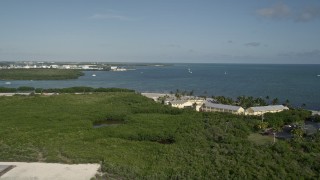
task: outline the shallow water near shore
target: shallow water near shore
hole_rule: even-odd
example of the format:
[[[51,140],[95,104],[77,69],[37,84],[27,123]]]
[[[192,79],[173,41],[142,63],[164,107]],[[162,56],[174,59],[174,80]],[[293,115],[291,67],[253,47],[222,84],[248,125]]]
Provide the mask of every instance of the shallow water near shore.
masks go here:
[[[246,64],[174,64],[170,66],[137,66],[133,68],[137,70],[120,72],[100,71],[85,71],[85,75],[75,80],[25,81],[10,81],[11,84],[5,84],[9,81],[0,81],[0,86],[7,87],[32,86],[38,88],[60,88],[76,86],[105,87],[113,87],[134,89],[140,92],[159,92],[168,93],[177,89],[190,91],[193,90],[195,95],[215,96],[222,95],[235,98],[241,95],[260,97],[264,98],[269,95],[270,101],[275,98],[279,98],[279,103],[283,103],[288,99],[292,105],[298,107],[306,103],[306,108],[320,110],[320,76],[320,65],[278,65]]]

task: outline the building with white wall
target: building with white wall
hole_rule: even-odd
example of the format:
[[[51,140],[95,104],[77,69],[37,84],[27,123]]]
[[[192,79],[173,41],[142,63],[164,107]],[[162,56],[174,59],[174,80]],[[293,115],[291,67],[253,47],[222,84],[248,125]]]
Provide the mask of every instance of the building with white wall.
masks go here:
[[[285,106],[281,105],[268,105],[270,106],[265,106],[251,107],[246,110],[246,114],[249,115],[261,115],[267,113],[275,113],[280,112],[284,110],[289,110],[289,108]]]
[[[201,111],[206,112],[226,112],[234,114],[244,114],[245,110],[242,107],[238,106],[227,105],[214,103],[206,101],[201,108]]]

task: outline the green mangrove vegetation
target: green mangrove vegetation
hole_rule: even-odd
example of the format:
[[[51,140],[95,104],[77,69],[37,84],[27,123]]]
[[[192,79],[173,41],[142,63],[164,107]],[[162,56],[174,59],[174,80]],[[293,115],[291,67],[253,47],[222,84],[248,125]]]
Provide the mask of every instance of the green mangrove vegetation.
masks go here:
[[[31,91],[35,93],[83,93],[102,92],[134,92],[136,91],[128,89],[120,88],[105,88],[99,87],[101,88],[95,88],[83,86],[74,87],[62,88],[37,88],[25,86],[23,86],[16,88],[0,87],[0,93],[7,93],[26,92],[31,92]]]
[[[277,140],[275,144],[270,138],[259,135],[255,125],[261,122],[260,118],[248,116],[239,116],[226,113],[203,113],[185,109],[184,110],[168,107],[133,92],[97,92],[95,93],[73,94],[61,94],[54,96],[44,96],[40,95],[24,96],[0,97],[0,161],[18,161],[76,163],[101,163],[101,168],[104,177],[119,179],[282,179],[320,179],[320,133],[311,136],[295,138],[291,140]],[[94,125],[109,122],[118,123],[114,126],[102,126],[95,129]],[[287,122],[287,115],[283,114],[283,122]],[[303,112],[299,117],[304,118]]]
[[[76,79],[84,74],[81,70],[65,69],[1,69],[0,72],[0,80],[55,80],[72,79]]]

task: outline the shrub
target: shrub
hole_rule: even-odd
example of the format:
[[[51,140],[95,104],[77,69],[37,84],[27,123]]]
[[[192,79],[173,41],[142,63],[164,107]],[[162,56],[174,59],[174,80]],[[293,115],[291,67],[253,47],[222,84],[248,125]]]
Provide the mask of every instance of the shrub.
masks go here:
[[[16,89],[19,91],[33,91],[36,89],[34,87],[22,86]]]
[[[16,88],[12,88],[0,87],[0,92],[3,93],[15,92],[18,90]]]

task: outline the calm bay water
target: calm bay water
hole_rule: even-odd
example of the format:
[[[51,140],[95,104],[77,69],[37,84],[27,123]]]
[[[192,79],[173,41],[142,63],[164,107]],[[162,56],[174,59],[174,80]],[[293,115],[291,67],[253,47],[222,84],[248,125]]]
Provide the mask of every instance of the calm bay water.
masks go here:
[[[234,98],[238,96],[243,95],[258,97],[264,97],[268,96],[272,99],[278,97],[280,104],[289,98],[291,104],[298,106],[305,102],[307,108],[311,109],[320,110],[320,75],[320,65],[264,65],[242,64],[173,64],[175,65],[162,67],[150,66],[136,66],[136,70],[123,72],[89,71],[85,71],[85,75],[76,80],[42,81],[11,81],[10,85],[6,84],[7,81],[0,81],[0,86],[9,87],[30,86],[40,88],[59,88],[77,86],[104,87],[114,87],[134,89],[140,92],[165,92],[176,91],[176,89],[185,90],[189,91],[194,90],[196,95],[222,95]],[[95,78],[91,74],[96,74]]]

